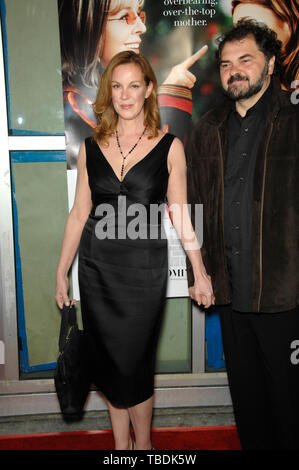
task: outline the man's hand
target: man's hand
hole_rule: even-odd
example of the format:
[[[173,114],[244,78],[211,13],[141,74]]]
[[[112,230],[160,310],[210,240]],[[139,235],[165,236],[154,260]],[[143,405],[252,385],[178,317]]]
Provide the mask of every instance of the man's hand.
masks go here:
[[[194,300],[198,305],[202,305],[206,308],[209,308],[210,306],[215,304],[215,297],[213,293],[213,290],[211,281],[211,277],[204,273],[196,280],[193,286],[189,287],[189,294],[192,300]]]

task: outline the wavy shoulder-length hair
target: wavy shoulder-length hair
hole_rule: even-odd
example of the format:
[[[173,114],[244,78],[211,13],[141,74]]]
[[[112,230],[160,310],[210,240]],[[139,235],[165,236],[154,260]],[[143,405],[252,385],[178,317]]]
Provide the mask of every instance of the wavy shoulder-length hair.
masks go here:
[[[157,90],[158,88],[156,76],[149,62],[144,55],[135,53],[134,51],[122,51],[113,57],[100,77],[99,85],[96,99],[93,107],[97,121],[97,126],[93,137],[98,143],[102,142],[107,143],[108,137],[114,134],[118,120],[118,115],[115,110],[112,101],[112,75],[115,68],[120,65],[127,64],[133,64],[138,66],[142,71],[146,85],[149,85],[151,81],[153,86],[150,96],[145,100],[144,107],[144,124],[147,128],[149,138],[157,137],[160,126],[160,116],[157,101]]]

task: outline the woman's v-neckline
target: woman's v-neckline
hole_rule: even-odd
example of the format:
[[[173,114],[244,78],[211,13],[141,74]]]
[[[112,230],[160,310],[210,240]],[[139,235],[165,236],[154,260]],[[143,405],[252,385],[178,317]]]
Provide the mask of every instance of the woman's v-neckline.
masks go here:
[[[113,174],[116,179],[120,184],[123,183],[128,174],[137,166],[147,158],[160,143],[165,137],[168,134],[164,134],[153,148],[141,159],[137,162],[131,167],[129,169],[125,174],[122,180],[119,179],[112,166],[109,162],[99,145],[96,143],[97,146],[101,154],[109,167]]]

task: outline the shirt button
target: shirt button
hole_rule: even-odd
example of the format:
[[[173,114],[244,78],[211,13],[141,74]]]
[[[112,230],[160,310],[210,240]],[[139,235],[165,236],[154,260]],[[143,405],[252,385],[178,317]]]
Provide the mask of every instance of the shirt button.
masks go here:
[[[233,226],[234,231],[235,230],[239,230],[240,227],[238,225],[234,225],[236,226]]]
[[[242,158],[246,158],[247,157],[247,153],[245,152],[244,151],[241,155]]]
[[[248,132],[249,128],[244,128],[244,131],[247,132]]]
[[[241,253],[240,252],[239,250],[235,250],[233,253],[233,255],[237,256]]]
[[[240,177],[239,179],[241,183],[242,181],[242,184],[245,180],[245,178],[244,177]]]

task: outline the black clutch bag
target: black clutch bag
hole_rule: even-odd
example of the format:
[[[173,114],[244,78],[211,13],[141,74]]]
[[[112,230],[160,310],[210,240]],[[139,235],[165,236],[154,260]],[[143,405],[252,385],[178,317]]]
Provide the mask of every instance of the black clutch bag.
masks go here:
[[[61,326],[59,338],[59,355],[55,372],[54,379],[56,391],[62,414],[66,417],[73,417],[82,415],[91,384],[91,358],[90,343],[84,331],[78,328],[76,310],[74,305],[68,307],[64,305],[62,311]]]

